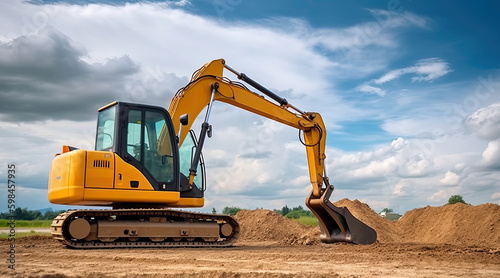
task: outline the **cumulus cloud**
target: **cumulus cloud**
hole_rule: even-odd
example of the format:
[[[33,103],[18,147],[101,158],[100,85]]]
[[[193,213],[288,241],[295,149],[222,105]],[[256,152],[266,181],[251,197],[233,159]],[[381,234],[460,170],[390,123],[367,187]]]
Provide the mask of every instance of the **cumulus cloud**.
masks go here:
[[[381,147],[371,152],[367,152],[359,153],[354,156],[352,154],[345,157],[334,158],[334,168],[343,167],[353,167],[354,169],[347,170],[347,177],[351,179],[383,179],[387,177],[396,175],[403,178],[416,177],[420,177],[432,172],[434,167],[432,161],[413,151],[415,145],[402,137],[392,141],[390,146]]]
[[[250,196],[257,196],[268,199],[289,197],[305,190],[304,199],[310,187],[305,151],[303,147],[297,147],[295,130],[268,120],[256,120],[249,126],[235,124],[215,127],[213,139],[207,141],[206,150],[207,154],[217,154],[206,161],[211,174],[207,175],[209,184],[208,193],[214,195],[227,195],[240,194]],[[214,113],[212,121],[214,125],[222,120],[226,116]],[[234,117],[238,117],[243,113],[237,110],[231,113]]]
[[[428,199],[430,202],[439,203],[445,202],[447,200],[453,195],[456,194],[457,190],[454,188],[451,188],[447,189],[442,189],[434,193],[430,196],[429,195]]]
[[[468,131],[474,134],[483,139],[488,140],[495,140],[500,138],[500,103],[495,103],[486,107],[479,109],[464,119],[463,124]]]
[[[18,122],[41,121],[52,119],[61,120],[85,121],[95,118],[96,109],[114,100],[131,101],[143,101],[147,98],[150,103],[166,103],[176,90],[188,82],[187,77],[181,78],[171,73],[166,73],[162,68],[147,66],[142,67],[127,55],[108,58],[101,62],[88,62],[88,51],[82,46],[52,26],[47,26],[32,34],[23,35],[8,42],[0,45],[0,96],[3,100],[0,104],[0,120]]]
[[[119,96],[123,91],[127,78],[138,72],[138,66],[127,56],[112,58],[101,64],[88,64],[80,58],[85,55],[85,49],[54,28],[47,27],[34,34],[22,36],[0,46],[0,96],[2,100],[0,104],[0,120],[20,122],[27,121],[38,121],[50,119],[69,119],[77,121],[87,120],[93,118],[97,108]]]
[[[479,138],[489,141],[486,147],[482,153],[482,159],[478,165],[491,169],[500,169],[500,103],[495,103],[479,109],[465,118],[462,123],[465,129]]]
[[[404,180],[401,180],[396,183],[393,188],[393,192],[392,194],[396,196],[401,196],[406,194],[406,187],[408,187],[408,186]]]
[[[491,197],[492,200],[500,200],[500,192],[495,192]]]
[[[458,185],[460,178],[456,173],[449,171],[447,172],[446,172],[444,177],[439,181],[440,184],[446,186],[454,186]]]
[[[499,169],[500,169],[500,140],[496,140],[494,141],[490,141],[485,149],[482,154],[482,160],[480,164],[488,168]]]

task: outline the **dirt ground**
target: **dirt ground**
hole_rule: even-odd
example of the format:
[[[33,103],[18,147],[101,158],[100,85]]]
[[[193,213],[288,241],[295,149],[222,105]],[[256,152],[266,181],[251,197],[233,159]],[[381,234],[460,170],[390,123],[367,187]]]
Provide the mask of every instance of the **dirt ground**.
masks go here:
[[[341,243],[333,244],[323,244],[318,242],[319,229],[299,224],[267,210],[242,211],[236,217],[241,226],[242,231],[239,241],[231,248],[176,248],[77,250],[66,248],[48,236],[37,236],[16,239],[16,271],[9,269],[6,260],[2,259],[4,267],[0,268],[0,277],[234,277],[460,277],[500,277],[500,206],[492,204],[477,206],[456,205],[441,207],[428,207],[410,211],[396,223],[389,222],[372,211],[367,205],[357,201],[341,200],[335,204],[346,206],[356,216],[377,230],[380,239],[373,245],[364,246]],[[0,252],[7,258],[8,242],[4,239],[0,244]]]
[[[230,248],[219,248],[133,249],[77,250],[65,248],[49,237],[36,236],[36,237],[18,239],[16,254],[16,271],[8,269],[6,263],[0,271],[0,277],[69,277],[448,277],[452,276],[473,277],[500,277],[500,250],[482,247],[463,247],[441,244],[387,244],[379,243],[369,246],[359,246],[346,244],[292,245],[284,245],[274,242],[253,242],[243,241]]]

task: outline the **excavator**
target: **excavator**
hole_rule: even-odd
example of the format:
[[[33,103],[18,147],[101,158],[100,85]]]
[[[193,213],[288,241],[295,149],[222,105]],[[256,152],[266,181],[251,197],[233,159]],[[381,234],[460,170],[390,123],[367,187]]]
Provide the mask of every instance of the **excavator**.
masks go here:
[[[325,154],[326,128],[319,113],[302,111],[246,75],[231,68],[222,58],[206,64],[196,71],[187,85],[177,91],[172,99],[168,109],[156,106],[116,101],[98,109],[95,150],[84,150],[65,145],[52,161],[48,185],[48,198],[51,203],[65,205],[111,207],[110,209],[81,209],[64,211],[54,219],[51,228],[53,238],[70,248],[167,247],[224,247],[233,245],[239,237],[240,227],[236,220],[228,215],[211,214],[178,210],[174,208],[199,208],[204,206],[204,194],[206,187],[205,165],[202,151],[206,137],[212,136],[212,126],[209,121],[214,101],[223,102],[284,124],[299,130],[299,138],[305,147],[312,189],[305,203],[317,218],[321,231],[320,240],[325,243],[345,242],[357,244],[373,244],[377,238],[376,231],[354,217],[346,207],[336,207],[329,200],[334,188],[330,183],[325,170]],[[198,137],[192,129],[194,120],[205,110],[205,114]],[[234,81],[223,75],[224,69],[235,74],[239,80]],[[251,86],[262,94],[250,90],[247,85]]]

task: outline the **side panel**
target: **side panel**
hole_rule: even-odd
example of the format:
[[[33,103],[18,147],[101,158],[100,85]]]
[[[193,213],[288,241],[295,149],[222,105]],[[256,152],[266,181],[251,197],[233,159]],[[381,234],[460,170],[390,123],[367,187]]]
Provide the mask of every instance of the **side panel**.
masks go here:
[[[114,177],[115,161],[113,152],[95,151],[88,151],[87,154],[86,165],[85,186],[87,188],[113,188],[114,184]]]
[[[55,204],[76,205],[99,205],[104,206],[127,203],[158,204],[167,206],[180,201],[180,193],[178,192],[153,190],[147,179],[134,167],[126,163],[114,153],[110,152],[75,150],[57,156],[52,162],[49,176],[48,195],[50,202]],[[113,188],[115,179],[117,185]],[[139,186],[134,188],[135,183]]]
[[[77,151],[68,152],[57,156],[52,162],[49,176],[48,193],[49,202],[56,204],[70,204],[81,201],[83,200],[85,177],[85,167],[86,151],[82,150],[75,150]]]

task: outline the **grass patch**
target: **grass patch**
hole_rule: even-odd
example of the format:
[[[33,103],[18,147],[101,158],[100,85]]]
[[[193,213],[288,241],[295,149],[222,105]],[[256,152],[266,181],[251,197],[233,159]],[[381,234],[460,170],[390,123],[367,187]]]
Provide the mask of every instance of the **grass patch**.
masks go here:
[[[51,226],[52,220],[16,220],[15,223],[16,223],[16,227],[21,228],[47,228]],[[0,228],[10,228],[10,220],[6,219],[0,219]]]
[[[291,220],[307,225],[314,226],[318,226],[318,219],[316,217],[306,216],[302,216],[297,219],[293,219],[293,217]]]
[[[36,232],[33,230],[29,231],[31,232],[16,232],[15,237],[16,235],[16,238],[26,237],[30,236],[41,235],[51,235],[51,232]],[[0,239],[5,239],[9,238],[9,233],[0,233]]]
[[[387,218],[385,219],[387,219],[392,222],[395,222],[399,220],[402,216],[400,215],[389,215],[385,217]]]

